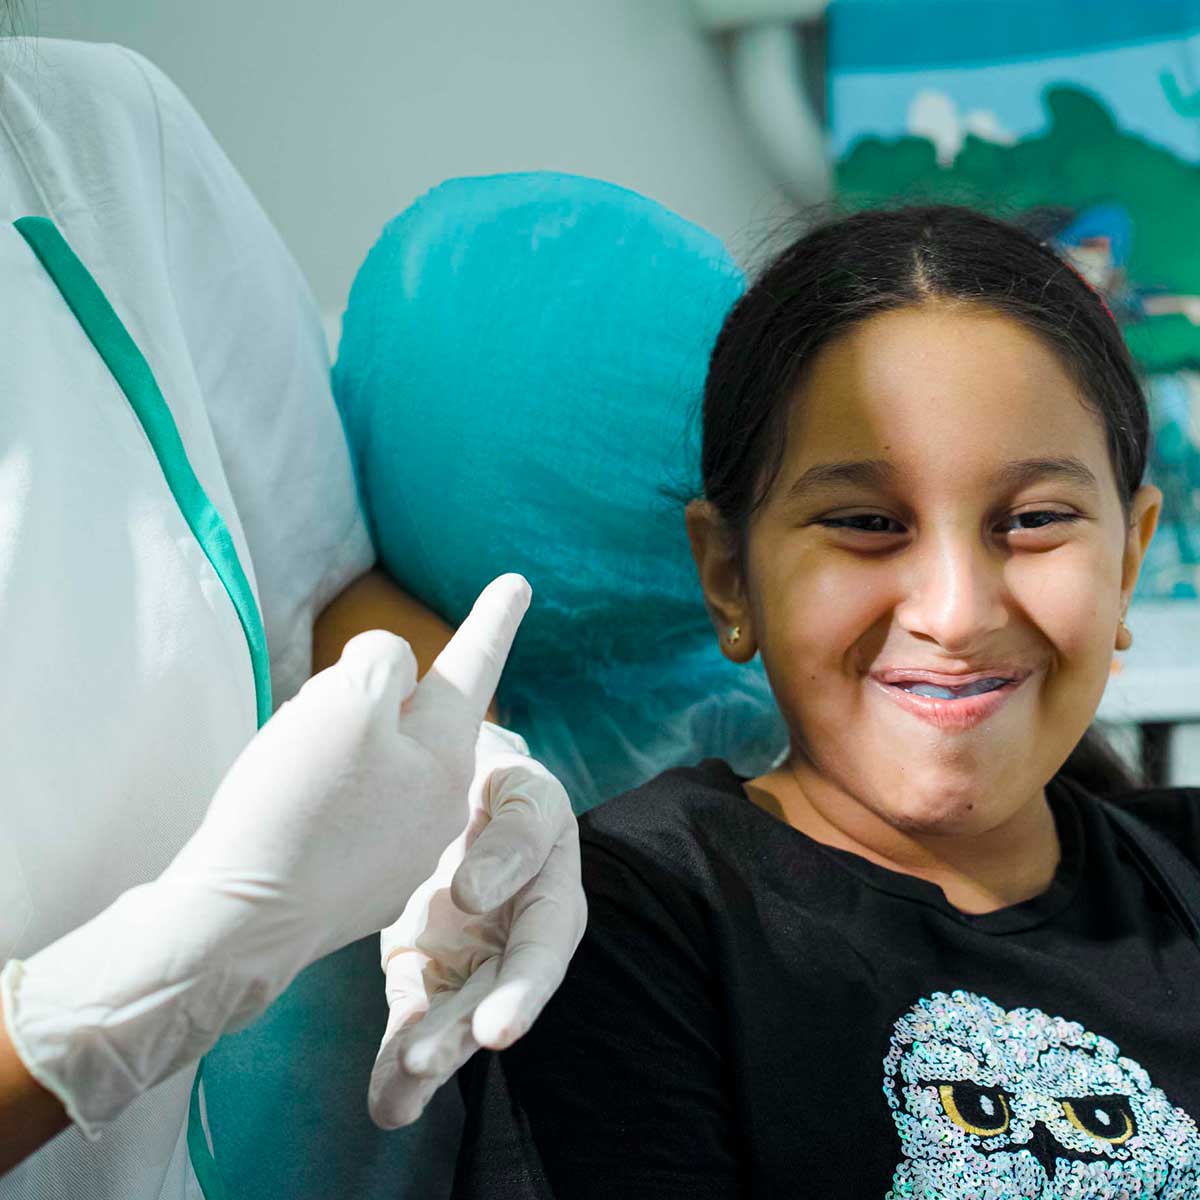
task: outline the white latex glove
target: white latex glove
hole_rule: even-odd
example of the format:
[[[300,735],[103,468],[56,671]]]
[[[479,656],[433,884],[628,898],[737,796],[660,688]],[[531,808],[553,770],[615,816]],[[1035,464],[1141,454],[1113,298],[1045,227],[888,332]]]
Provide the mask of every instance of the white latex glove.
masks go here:
[[[384,1129],[415,1122],[434,1092],[481,1046],[502,1050],[526,1032],[559,984],[586,925],[586,906],[580,880],[578,829],[563,787],[545,767],[528,757],[528,747],[517,735],[485,722],[477,745],[475,777],[470,789],[471,819],[463,833],[446,849],[433,876],[416,891],[399,920],[380,936],[390,1018],[370,1081],[369,1106],[372,1117]]]
[[[311,679],[255,736],[224,778],[198,831],[158,879],[122,894],[107,910],[23,962],[10,961],[0,976],[0,997],[14,1047],[34,1077],[62,1100],[71,1118],[92,1138],[139,1094],[203,1054],[222,1033],[250,1022],[311,961],[393,922],[444,846],[465,826],[479,728],[529,599],[529,585],[519,576],[506,576],[491,583],[419,687],[412,652],[404,640],[378,630],[351,639],[337,664]]]

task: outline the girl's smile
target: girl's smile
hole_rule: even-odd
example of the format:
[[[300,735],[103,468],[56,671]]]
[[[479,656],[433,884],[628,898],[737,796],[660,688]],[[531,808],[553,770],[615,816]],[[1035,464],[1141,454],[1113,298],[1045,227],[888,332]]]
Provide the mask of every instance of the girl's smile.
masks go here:
[[[953,673],[920,671],[905,669],[874,672],[868,678],[881,694],[907,712],[947,733],[961,733],[975,728],[1001,709],[1031,675],[1027,670],[993,669],[983,672],[975,672],[956,677]]]

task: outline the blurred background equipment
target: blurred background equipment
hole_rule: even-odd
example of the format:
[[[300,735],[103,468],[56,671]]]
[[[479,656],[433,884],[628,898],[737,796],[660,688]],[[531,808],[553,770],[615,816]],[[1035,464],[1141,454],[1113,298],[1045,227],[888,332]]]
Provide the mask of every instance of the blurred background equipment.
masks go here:
[[[728,35],[731,85],[735,101],[769,170],[797,205],[805,207],[829,200],[832,183],[827,148],[823,58],[824,16],[830,0],[693,0],[698,22],[708,31]]]

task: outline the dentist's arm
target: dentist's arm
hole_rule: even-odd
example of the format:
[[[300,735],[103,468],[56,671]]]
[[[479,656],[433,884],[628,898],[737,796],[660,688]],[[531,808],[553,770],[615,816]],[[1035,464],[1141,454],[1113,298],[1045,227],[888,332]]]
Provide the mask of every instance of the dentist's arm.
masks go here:
[[[199,829],[158,879],[127,891],[96,917],[24,960],[10,960],[0,973],[0,1011],[21,1068],[9,1061],[2,1089],[5,1103],[30,1100],[46,1121],[23,1133],[20,1116],[4,1122],[14,1141],[9,1167],[51,1133],[53,1121],[27,1074],[54,1096],[86,1136],[95,1137],[141,1093],[199,1058],[221,1034],[253,1021],[307,963],[389,924],[467,822],[479,727],[529,598],[528,584],[511,575],[491,584],[418,687],[413,653],[401,639],[377,630],[350,641],[336,665],[314,677],[259,731],[226,774]]]
[[[415,655],[419,677],[423,676],[449,641],[454,631],[435,615],[401,590],[383,570],[376,568],[354,580],[322,611],[315,624],[313,636],[313,674],[336,664],[346,643],[359,633],[380,628],[405,637]],[[14,1048],[0,1007],[0,1176],[5,1173],[71,1123],[61,1100],[35,1080]]]

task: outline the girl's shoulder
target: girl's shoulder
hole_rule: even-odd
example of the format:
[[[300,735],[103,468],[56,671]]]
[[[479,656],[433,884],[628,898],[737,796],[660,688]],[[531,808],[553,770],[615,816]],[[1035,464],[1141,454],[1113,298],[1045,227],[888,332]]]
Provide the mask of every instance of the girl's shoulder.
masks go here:
[[[1140,789],[1111,798],[1112,802],[1135,816],[1168,839],[1195,864],[1200,868],[1200,787],[1161,787]]]
[[[851,886],[852,877],[831,860],[823,848],[755,804],[744,791],[745,780],[725,761],[710,758],[694,766],[667,770],[644,784],[588,811],[579,821],[584,887],[591,895],[604,889],[616,893],[636,879],[668,907],[691,914],[716,909],[728,911],[733,894],[748,900],[755,895],[786,893],[795,904],[827,908],[838,888]]]
[[[747,809],[753,809],[742,788],[743,780],[723,759],[708,759],[696,765],[669,769],[639,786],[589,810],[580,819],[580,834],[585,856],[591,851],[621,855],[631,854],[678,863],[680,854],[687,855],[689,848],[710,844],[714,838],[732,849],[753,836],[753,822],[747,822]]]
[[[662,898],[687,896],[691,902],[715,896],[722,878],[745,874],[745,860],[753,858],[764,833],[757,820],[763,817],[741,790],[743,781],[724,760],[708,759],[694,766],[669,769],[634,789],[592,808],[579,819],[585,889],[591,891],[636,877]]]
[[[720,809],[744,796],[741,779],[727,762],[714,758],[705,760],[694,766],[678,767],[667,770],[636,787],[600,804],[583,814],[580,819],[581,831],[614,832],[623,829],[650,829],[693,818],[715,809]]]

